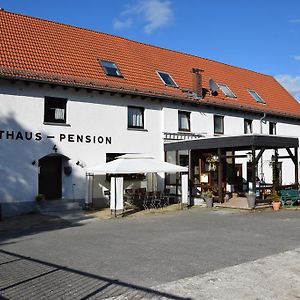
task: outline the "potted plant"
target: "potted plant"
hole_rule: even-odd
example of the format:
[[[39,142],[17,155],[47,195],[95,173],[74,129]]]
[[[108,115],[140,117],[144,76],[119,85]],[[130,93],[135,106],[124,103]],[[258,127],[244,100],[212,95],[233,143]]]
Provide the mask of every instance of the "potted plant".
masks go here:
[[[45,196],[42,194],[37,194],[35,197],[35,202],[36,200],[37,204],[41,204],[44,199],[45,201]]]
[[[207,207],[211,208],[212,206],[213,208],[213,192],[211,190],[207,190],[207,191],[201,193],[201,197],[205,200]]]
[[[254,209],[255,207],[256,198],[256,194],[251,190],[248,190],[250,191],[246,194],[248,206],[249,208]]]
[[[273,209],[274,211],[278,211],[280,208],[280,197],[275,189],[273,189],[272,192],[271,197],[272,195],[272,203]]]

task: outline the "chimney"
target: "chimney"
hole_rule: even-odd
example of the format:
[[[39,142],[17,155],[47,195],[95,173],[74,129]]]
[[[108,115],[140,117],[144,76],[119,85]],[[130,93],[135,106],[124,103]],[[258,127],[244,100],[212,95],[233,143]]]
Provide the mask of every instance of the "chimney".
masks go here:
[[[196,68],[192,68],[193,78],[193,92],[196,94],[197,98],[202,99],[203,95],[202,94],[202,74],[203,70]]]

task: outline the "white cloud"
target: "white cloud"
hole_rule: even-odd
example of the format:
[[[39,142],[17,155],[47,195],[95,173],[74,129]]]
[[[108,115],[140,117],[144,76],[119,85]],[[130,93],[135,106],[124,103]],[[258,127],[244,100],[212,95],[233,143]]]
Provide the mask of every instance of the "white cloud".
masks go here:
[[[113,25],[114,28],[118,30],[129,28],[132,26],[133,22],[132,23],[132,18],[128,18],[124,20],[123,21],[118,19],[115,19]]]
[[[300,61],[300,55],[298,56],[292,56],[293,59],[299,61]]]
[[[164,27],[168,25],[173,21],[174,17],[170,1],[156,0],[137,0],[134,4],[127,6],[125,10],[121,13],[121,17],[127,17],[124,22],[120,19],[115,19],[114,26],[115,29],[119,29],[128,28],[132,26],[133,20],[133,16],[135,22],[140,22],[144,24],[143,28],[146,33],[149,34],[158,29]]]
[[[300,101],[300,76],[294,76],[287,74],[282,74],[284,75],[279,75],[275,76],[275,79],[284,87],[299,101]]]
[[[300,19],[292,19],[288,21],[291,23],[300,23]]]

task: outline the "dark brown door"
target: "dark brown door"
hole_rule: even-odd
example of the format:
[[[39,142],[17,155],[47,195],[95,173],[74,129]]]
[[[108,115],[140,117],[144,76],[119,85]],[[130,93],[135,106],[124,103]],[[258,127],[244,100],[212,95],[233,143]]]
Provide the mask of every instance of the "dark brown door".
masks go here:
[[[62,194],[62,160],[60,156],[47,156],[39,160],[39,193],[45,195],[45,199],[60,199]]]

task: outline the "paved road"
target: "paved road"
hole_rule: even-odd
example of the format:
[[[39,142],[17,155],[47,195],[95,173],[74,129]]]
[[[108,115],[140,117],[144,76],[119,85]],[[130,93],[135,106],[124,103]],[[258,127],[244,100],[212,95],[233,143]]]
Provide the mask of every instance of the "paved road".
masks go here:
[[[300,247],[300,211],[260,212],[233,212],[226,210],[208,211],[204,209],[193,210],[159,216],[99,221],[69,226],[65,223],[61,226],[45,226],[40,233],[35,226],[34,231],[26,230],[18,234],[12,231],[13,239],[8,232],[0,235],[0,295],[8,299],[56,299],[63,296],[64,299],[103,299],[110,296],[115,296],[132,290],[149,293],[159,298],[174,299],[190,299],[183,296],[176,296],[176,293],[159,291],[151,287],[236,265]]]

